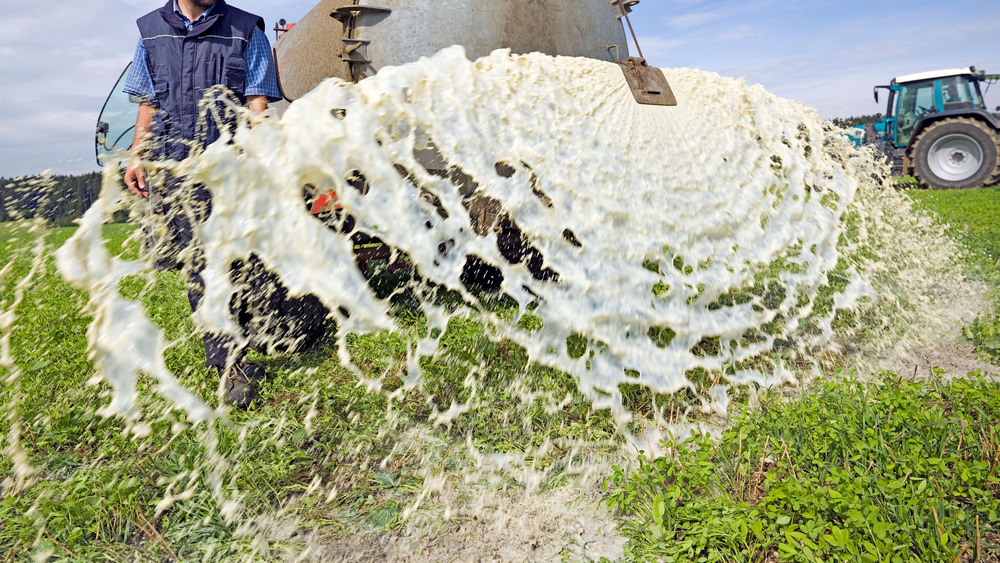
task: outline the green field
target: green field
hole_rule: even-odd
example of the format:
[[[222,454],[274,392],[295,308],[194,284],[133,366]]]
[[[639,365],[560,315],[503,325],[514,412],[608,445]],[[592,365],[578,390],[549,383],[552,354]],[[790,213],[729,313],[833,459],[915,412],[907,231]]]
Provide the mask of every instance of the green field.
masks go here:
[[[716,440],[700,434],[679,438],[678,456],[641,461],[638,470],[619,468],[606,482],[608,504],[625,517],[620,530],[630,538],[626,557],[640,561],[1000,561],[1000,434],[996,429],[1000,414],[1000,388],[995,380],[972,375],[967,379],[915,381],[887,372],[877,379],[863,384],[848,377],[819,381],[801,399],[789,402],[766,398],[759,411],[746,411]],[[964,247],[969,276],[985,281],[991,289],[991,306],[964,330],[982,359],[1000,366],[1000,187],[955,191],[908,191],[908,195],[921,207],[937,216]]]
[[[400,528],[402,511],[424,488],[424,465],[433,462],[455,479],[473,464],[461,444],[470,437],[482,453],[528,452],[548,440],[553,446],[531,461],[541,471],[561,462],[580,440],[615,448],[610,415],[592,412],[569,376],[527,364],[524,350],[491,342],[482,323],[454,318],[443,338],[447,351],[436,363],[424,361],[425,387],[434,393],[434,403],[409,395],[394,402],[394,421],[386,422],[387,400],[358,386],[356,376],[340,366],[332,341],[326,341],[302,356],[255,358],[268,368],[269,377],[259,388],[261,398],[249,412],[232,412],[229,419],[212,425],[227,465],[221,469],[226,486],[223,495],[242,500],[242,516],[269,514],[291,497],[302,496],[284,516],[303,518],[306,526],[322,525],[323,535],[360,532],[376,535]],[[107,384],[87,385],[93,371],[86,357],[86,296],[65,286],[50,263],[35,276],[19,306],[10,344],[20,375],[0,392],[0,400],[17,419],[0,422],[2,435],[18,432],[16,443],[24,450],[0,458],[0,473],[17,481],[13,459],[19,452],[36,472],[25,477],[31,484],[22,491],[6,490],[0,508],[0,550],[10,561],[50,553],[57,558],[117,560],[127,558],[159,560],[242,559],[262,552],[252,537],[237,537],[225,518],[205,474],[194,480],[194,495],[157,515],[155,506],[164,497],[165,483],[201,470],[211,455],[204,444],[204,424],[174,435],[176,425],[185,425],[183,414],[172,411],[159,415],[166,405],[154,394],[152,381],[140,381],[143,409],[153,434],[144,440],[132,439],[121,420],[102,420],[94,411],[107,403]],[[140,298],[174,345],[166,353],[167,364],[181,381],[209,404],[217,404],[217,375],[204,366],[200,339],[196,339],[181,277],[175,272],[159,272],[150,279],[132,278],[121,288],[123,295]],[[400,387],[405,358],[405,333],[347,337],[353,361],[371,377],[390,371],[386,388]],[[418,456],[393,456],[396,428],[408,429],[427,420],[431,410],[454,401],[468,401],[477,407],[446,429],[430,430]],[[27,233],[7,227],[0,259],[14,262],[0,301],[5,310],[17,298],[11,280],[21,280],[31,272],[33,240]],[[561,399],[568,394],[574,396],[558,410],[547,412],[548,401],[523,403],[509,388],[521,376],[534,389]],[[483,358],[491,377],[479,384],[474,398],[464,384],[470,365]],[[106,226],[109,249],[120,249],[132,230],[128,225]],[[325,502],[328,489],[304,495],[315,476],[340,489],[335,501]],[[396,311],[405,330],[420,331],[422,322],[404,306]],[[68,239],[71,228],[48,231],[46,243],[53,247]],[[564,481],[567,470],[558,466],[551,469],[549,487]],[[280,554],[285,548],[280,541],[267,544],[264,553]]]
[[[593,412],[569,376],[527,363],[524,349],[490,339],[482,322],[455,317],[442,340],[447,351],[434,361],[423,359],[428,397],[407,394],[393,401],[391,419],[385,395],[368,393],[336,359],[331,340],[300,356],[259,358],[271,376],[260,388],[261,400],[248,412],[231,412],[228,420],[188,428],[183,415],[166,407],[149,380],[140,381],[143,417],[151,435],[136,440],[121,420],[101,418],[95,411],[109,402],[107,384],[87,384],[94,372],[86,355],[86,296],[65,286],[49,261],[32,271],[32,235],[9,224],[0,225],[0,264],[13,264],[0,283],[0,310],[8,310],[21,295],[15,284],[31,275],[9,337],[14,365],[0,366],[6,382],[0,393],[7,415],[0,424],[6,445],[0,466],[5,491],[0,506],[0,562],[47,556],[65,560],[168,560],[279,559],[303,547],[288,537],[263,541],[239,532],[210,486],[221,482],[220,498],[240,498],[239,521],[280,510],[328,538],[357,533],[371,539],[403,529],[403,511],[423,492],[430,466],[449,483],[458,484],[474,464],[464,446],[468,441],[483,453],[518,453],[535,468],[548,471],[543,490],[574,483],[565,461],[576,446],[586,444],[582,455],[621,461],[605,481],[607,504],[615,510],[630,560],[723,561],[985,561],[1000,557],[1000,477],[999,388],[988,379],[911,381],[890,372],[865,384],[832,373],[790,403],[765,393],[757,410],[734,404],[732,426],[718,438],[678,436],[678,456],[631,464],[606,411]],[[968,250],[969,275],[990,283],[992,306],[965,330],[983,358],[998,364],[1000,268],[1000,187],[950,192],[909,191],[913,199],[948,223]],[[218,380],[204,365],[180,276],[171,271],[123,283],[122,294],[139,298],[172,342],[165,360],[184,385],[214,406]],[[347,337],[352,360],[369,376],[385,374],[388,391],[399,387],[405,369],[407,332],[421,334],[423,320],[403,303],[394,310],[404,333]],[[455,402],[471,401],[475,408],[444,429],[424,424],[431,412]],[[132,228],[116,224],[105,231],[109,248],[121,250]],[[526,402],[510,386],[522,376],[543,398]],[[401,433],[420,427],[419,451],[399,451]],[[46,231],[45,243],[53,248],[69,237],[71,228]],[[484,366],[475,394],[464,383],[471,365]],[[166,492],[190,491],[168,507],[158,506]],[[216,435],[222,462],[205,446],[207,434]],[[316,491],[309,486],[317,476],[325,485]],[[641,393],[630,406],[641,408]]]

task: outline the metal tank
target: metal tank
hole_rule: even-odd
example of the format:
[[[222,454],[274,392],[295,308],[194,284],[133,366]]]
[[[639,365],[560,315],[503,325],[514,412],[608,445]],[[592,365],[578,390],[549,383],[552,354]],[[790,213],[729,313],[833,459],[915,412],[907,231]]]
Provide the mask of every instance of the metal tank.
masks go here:
[[[335,77],[356,82],[374,74],[383,67],[408,63],[453,45],[463,45],[470,59],[482,57],[499,48],[509,48],[515,53],[540,52],[551,55],[577,56],[622,63],[629,57],[625,33],[620,18],[637,2],[633,0],[373,0],[369,3],[346,0],[322,0],[279,39],[275,48],[281,86],[286,99],[295,100],[311,90],[327,77]]]
[[[583,57],[618,63],[638,103],[667,106],[677,103],[661,70],[648,66],[643,58],[629,56],[623,23],[638,0],[359,0],[323,0],[289,29],[280,21],[275,31],[285,31],[274,47],[282,95],[290,102],[303,96],[330,76],[355,83],[375,74],[382,68],[409,63],[454,45],[463,45],[470,60],[504,47],[515,53],[539,52],[550,55]],[[414,155],[427,172],[449,178],[459,190],[475,232],[483,237],[495,232],[499,251],[510,263],[524,263],[537,280],[558,280],[558,274],[546,266],[541,252],[526,241],[518,225],[505,213],[501,202],[478,192],[475,180],[449,167],[432,142]],[[364,273],[379,270],[368,265],[381,263],[391,271],[399,265],[389,263],[397,253],[369,234],[355,232],[352,236],[359,265]],[[498,268],[470,255],[462,275],[462,282],[498,290],[503,276]],[[336,197],[331,191],[311,199],[314,214],[335,211]],[[497,162],[497,174],[512,176],[516,171],[510,164]],[[363,177],[356,187],[365,192]],[[287,104],[276,105],[281,112]]]

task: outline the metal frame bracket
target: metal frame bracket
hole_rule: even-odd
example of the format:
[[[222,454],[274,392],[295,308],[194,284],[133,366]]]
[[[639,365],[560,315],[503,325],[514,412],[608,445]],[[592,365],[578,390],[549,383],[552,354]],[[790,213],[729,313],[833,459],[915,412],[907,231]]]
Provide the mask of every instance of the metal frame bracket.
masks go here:
[[[631,13],[633,7],[638,4],[640,0],[608,0],[608,3],[614,6],[620,7],[621,13],[616,16],[619,20],[626,16],[627,13]]]

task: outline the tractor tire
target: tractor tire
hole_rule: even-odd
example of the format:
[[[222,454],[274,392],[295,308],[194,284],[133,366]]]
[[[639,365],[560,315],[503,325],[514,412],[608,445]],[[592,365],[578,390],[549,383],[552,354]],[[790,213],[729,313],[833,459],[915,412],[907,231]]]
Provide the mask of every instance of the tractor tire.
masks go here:
[[[996,133],[982,122],[969,118],[955,118],[939,121],[929,126],[915,139],[910,154],[916,176],[921,185],[936,189],[958,189],[982,186],[1000,174],[1000,160],[998,156],[998,141]]]
[[[986,186],[993,186],[1000,185],[1000,161],[997,166],[992,177],[987,181]],[[996,136],[996,148],[998,156],[998,160],[1000,160],[1000,131]]]

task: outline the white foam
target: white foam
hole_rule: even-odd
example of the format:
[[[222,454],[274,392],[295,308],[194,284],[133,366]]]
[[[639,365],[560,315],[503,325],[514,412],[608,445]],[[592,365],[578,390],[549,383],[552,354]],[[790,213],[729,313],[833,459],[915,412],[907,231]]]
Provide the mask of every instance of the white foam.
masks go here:
[[[377,299],[354,264],[351,241],[314,218],[303,205],[303,185],[334,190],[359,227],[408,255],[423,280],[459,292],[494,336],[523,345],[532,361],[570,373],[596,408],[612,408],[623,430],[629,419],[618,386],[635,383],[661,395],[688,388],[702,395],[706,410],[726,410],[727,387],[709,387],[690,380],[696,369],[723,377],[733,384],[784,380],[784,372],[745,364],[771,351],[776,338],[797,340],[803,352],[829,342],[833,312],[873,297],[872,283],[839,243],[859,186],[880,187],[869,159],[804,105],[772,96],[761,87],[687,68],[665,70],[679,103],[677,108],[637,105],[618,66],[594,60],[496,53],[471,62],[457,46],[407,66],[388,68],[357,85],[330,80],[290,106],[281,118],[218,141],[201,155],[176,165],[175,172],[208,187],[213,193],[213,215],[196,230],[206,256],[204,304],[195,315],[201,329],[240,336],[227,311],[230,297],[229,263],[255,252],[294,294],[316,294],[337,318],[342,360],[349,364],[344,335],[395,328],[385,301]],[[152,372],[167,395],[197,419],[212,418],[212,411],[178,386],[162,365],[163,338],[137,307],[117,294],[118,280],[145,265],[108,257],[100,243],[99,228],[115,205],[107,189],[59,255],[59,268],[70,283],[91,293],[95,319],[89,339],[96,367],[118,392],[108,411],[130,415],[136,372]],[[478,194],[497,199],[558,276],[558,281],[537,281],[523,264],[510,265],[498,251],[495,231],[478,236],[459,187],[449,179],[429,172],[416,154],[433,145],[445,162],[475,180]],[[543,322],[540,330],[525,330],[492,314],[459,280],[467,255],[475,255],[503,270],[503,290]],[[436,328],[443,332],[451,313],[426,298],[422,301],[432,335],[412,344],[406,386],[421,385],[418,357],[437,353]],[[821,314],[813,310],[831,272],[846,260],[847,286]],[[576,358],[566,351],[568,337],[584,337],[589,352]],[[357,170],[369,183],[367,195],[350,187],[346,181]],[[437,422],[446,423],[467,408],[455,403]],[[507,163],[517,171],[509,178],[498,173],[496,163]],[[659,342],[647,335],[653,328],[674,336]],[[378,380],[365,380],[368,389],[379,390]],[[568,228],[581,246],[563,236]]]

